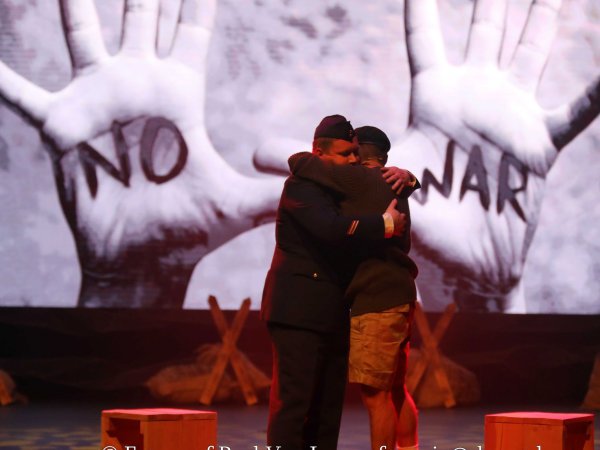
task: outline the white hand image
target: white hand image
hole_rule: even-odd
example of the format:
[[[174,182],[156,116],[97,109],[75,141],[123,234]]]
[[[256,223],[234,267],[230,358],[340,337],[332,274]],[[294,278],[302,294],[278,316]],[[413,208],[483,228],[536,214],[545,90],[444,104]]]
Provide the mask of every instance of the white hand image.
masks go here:
[[[524,263],[538,220],[546,176],[561,150],[596,118],[600,111],[600,76],[572,103],[550,110],[541,107],[535,96],[554,38],[561,0],[536,0],[532,2],[523,32],[507,67],[500,68],[500,53],[505,33],[507,1],[479,0],[475,6],[464,63],[452,66],[446,59],[436,0],[407,0],[405,10],[406,37],[411,73],[410,123],[405,140],[390,153],[390,164],[403,164],[417,175],[424,187],[413,208],[413,228],[420,250],[447,270],[447,277],[456,283],[455,299],[466,302],[481,301],[480,310],[489,309],[485,301],[497,302],[496,309],[513,312],[525,312],[526,308],[520,284]],[[435,178],[438,188],[430,183]]]
[[[78,302],[79,306],[160,307],[181,307],[192,271],[201,257],[275,213],[282,182],[278,179],[245,177],[229,166],[214,149],[207,135],[204,121],[206,60],[216,8],[215,0],[204,1],[183,0],[172,48],[166,58],[159,58],[156,53],[159,12],[159,0],[126,0],[120,49],[115,55],[109,55],[102,40],[100,26],[92,0],[60,0],[63,28],[72,63],[72,81],[59,92],[48,92],[31,83],[0,62],[0,96],[37,128],[50,155],[62,208],[74,236],[82,272],[82,283]]]

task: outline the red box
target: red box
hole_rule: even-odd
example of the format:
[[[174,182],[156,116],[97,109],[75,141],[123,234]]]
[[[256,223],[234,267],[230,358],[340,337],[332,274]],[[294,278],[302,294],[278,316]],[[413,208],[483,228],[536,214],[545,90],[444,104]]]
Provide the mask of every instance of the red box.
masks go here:
[[[217,442],[217,412],[161,408],[155,409],[119,409],[102,411],[102,428],[101,432],[102,448],[111,447],[117,450],[126,450],[126,448],[135,446],[136,450],[205,450],[211,445],[215,446]]]
[[[484,444],[485,450],[594,450],[594,414],[574,414],[531,412],[513,412],[511,413],[485,415],[485,433]]]

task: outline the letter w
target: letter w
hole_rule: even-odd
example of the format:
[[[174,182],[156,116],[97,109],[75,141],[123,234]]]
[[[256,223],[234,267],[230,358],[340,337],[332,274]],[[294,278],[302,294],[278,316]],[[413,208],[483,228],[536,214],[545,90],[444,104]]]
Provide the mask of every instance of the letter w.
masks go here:
[[[447,199],[451,193],[453,176],[453,158],[455,145],[455,141],[449,141],[446,150],[446,157],[444,166],[444,170],[442,182],[438,181],[429,169],[424,169],[421,181],[421,190],[412,197],[421,204],[425,204],[428,199],[428,193],[430,185],[434,187],[439,193]]]

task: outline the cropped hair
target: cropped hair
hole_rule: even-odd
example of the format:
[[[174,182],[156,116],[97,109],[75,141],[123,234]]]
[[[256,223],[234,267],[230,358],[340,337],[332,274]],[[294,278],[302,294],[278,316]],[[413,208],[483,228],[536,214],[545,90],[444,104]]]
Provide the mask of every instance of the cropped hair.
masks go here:
[[[328,153],[335,140],[335,139],[331,138],[321,137],[313,140],[313,151],[317,149],[318,148],[320,148],[323,152]]]

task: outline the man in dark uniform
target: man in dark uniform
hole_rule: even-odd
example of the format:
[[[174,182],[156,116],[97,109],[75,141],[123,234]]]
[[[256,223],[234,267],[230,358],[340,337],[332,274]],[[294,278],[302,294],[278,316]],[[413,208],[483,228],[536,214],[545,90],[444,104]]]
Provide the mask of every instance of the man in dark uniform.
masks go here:
[[[360,385],[363,401],[369,412],[372,450],[377,450],[384,446],[389,449],[417,449],[417,412],[411,397],[405,387],[406,364],[416,291],[414,280],[417,275],[417,267],[408,254],[410,247],[410,213],[407,199],[420,185],[411,174],[412,181],[401,189],[397,207],[408,219],[403,235],[386,241],[370,242],[357,242],[353,247],[353,257],[357,268],[345,295],[352,304],[352,313],[349,367],[349,380]],[[393,198],[394,194],[382,177],[390,142],[384,132],[375,127],[366,126],[356,129],[360,146],[361,166],[334,166],[308,153],[300,153],[292,156],[289,161],[292,174],[318,183],[342,196],[340,203],[341,213],[347,215],[377,212]]]
[[[266,278],[260,315],[267,323],[273,346],[273,372],[267,440],[269,445],[282,446],[282,450],[299,450],[317,446],[318,450],[336,450],[347,374],[349,306],[343,295],[350,277],[344,270],[345,248],[350,242],[366,240],[377,242],[401,233],[404,226],[404,216],[394,209],[395,201],[373,214],[342,216],[331,192],[308,180],[290,176],[285,182],[276,219],[276,245],[271,267]],[[313,154],[319,159],[334,165],[348,165],[357,163],[358,142],[351,124],[341,115],[325,117],[314,132]]]

